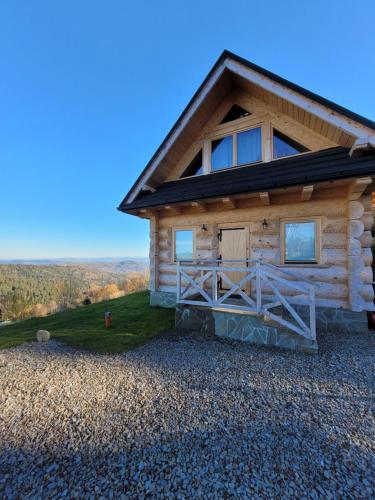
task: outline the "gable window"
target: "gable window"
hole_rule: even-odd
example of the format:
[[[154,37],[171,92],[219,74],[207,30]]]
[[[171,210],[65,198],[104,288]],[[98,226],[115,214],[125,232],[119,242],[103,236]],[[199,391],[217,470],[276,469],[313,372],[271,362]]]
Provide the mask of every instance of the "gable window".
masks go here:
[[[193,259],[194,255],[194,232],[192,229],[186,230],[188,229],[178,230],[176,229],[174,232],[174,257],[175,261],[184,260],[189,260]]]
[[[212,140],[211,147],[211,167],[213,171],[231,167],[233,164],[233,136],[227,136],[213,141]]]
[[[190,163],[181,176],[181,178],[188,177],[196,175],[200,175],[203,174],[203,164],[202,151],[201,149],[198,153]]]
[[[306,147],[300,144],[277,130],[273,128],[273,158],[275,159],[288,156],[306,152],[309,151]]]
[[[292,263],[318,263],[319,259],[320,237],[320,227],[319,220],[288,220],[281,223],[282,248],[283,254],[282,259],[285,264]]]
[[[243,108],[241,106],[234,104],[225,116],[220,123],[223,124],[243,117],[248,116],[251,114]]]
[[[237,164],[239,165],[251,163],[261,161],[262,157],[262,149],[261,132],[261,128],[257,127],[237,134]]]

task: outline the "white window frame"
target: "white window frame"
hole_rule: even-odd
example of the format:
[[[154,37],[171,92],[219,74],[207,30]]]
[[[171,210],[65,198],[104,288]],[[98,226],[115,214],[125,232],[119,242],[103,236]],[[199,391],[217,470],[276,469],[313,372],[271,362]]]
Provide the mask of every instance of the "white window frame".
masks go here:
[[[321,264],[321,218],[317,217],[310,217],[306,218],[284,218],[280,220],[280,230],[281,252],[281,264],[284,265],[296,266],[317,265]],[[315,222],[315,261],[310,260],[306,261],[290,261],[286,260],[286,252],[285,229],[285,224],[312,223],[310,222]]]
[[[176,258],[176,232],[181,231],[192,231],[193,235],[193,259],[197,258],[196,257],[196,228],[194,227],[179,226],[173,228],[172,239],[173,237],[172,244],[172,263],[176,263],[180,261]]]

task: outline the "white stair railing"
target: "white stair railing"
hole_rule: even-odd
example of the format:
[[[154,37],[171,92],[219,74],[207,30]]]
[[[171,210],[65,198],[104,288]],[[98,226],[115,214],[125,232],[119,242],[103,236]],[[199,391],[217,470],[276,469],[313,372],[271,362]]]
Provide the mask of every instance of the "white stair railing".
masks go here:
[[[307,338],[315,340],[316,336],[315,295],[315,288],[318,284],[304,278],[300,273],[275,266],[257,259],[253,260],[222,260],[206,259],[202,260],[182,261],[177,262],[177,303],[182,304],[241,311],[253,311]],[[292,305],[301,304],[309,307],[308,322],[306,322]],[[271,310],[280,306],[288,313],[289,319],[285,318]],[[221,293],[218,286],[219,278],[221,283],[225,283],[228,288]],[[233,278],[233,273],[241,275],[235,281]]]

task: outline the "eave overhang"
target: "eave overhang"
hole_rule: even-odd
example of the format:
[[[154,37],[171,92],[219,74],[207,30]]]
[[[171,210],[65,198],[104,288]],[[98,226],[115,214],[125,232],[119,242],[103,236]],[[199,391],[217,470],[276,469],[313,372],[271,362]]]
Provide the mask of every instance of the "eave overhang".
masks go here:
[[[117,208],[121,211],[136,214],[142,209],[156,209],[162,207],[218,199],[222,199],[254,193],[263,193],[296,186],[308,186],[317,183],[330,182],[357,177],[370,176],[375,176],[375,155],[368,155],[356,157],[350,157],[348,148],[337,147],[326,150],[273,161],[235,168],[220,172],[164,183],[152,193],[142,194],[132,204],[123,203]],[[304,196],[307,196],[306,190]]]

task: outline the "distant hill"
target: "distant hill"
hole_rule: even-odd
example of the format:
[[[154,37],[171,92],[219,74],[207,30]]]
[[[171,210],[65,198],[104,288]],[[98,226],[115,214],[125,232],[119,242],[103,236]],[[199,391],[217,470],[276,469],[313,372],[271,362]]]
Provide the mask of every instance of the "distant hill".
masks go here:
[[[14,262],[5,264],[0,262],[0,319],[13,319],[30,315],[39,315],[36,311],[41,310],[40,314],[62,308],[70,307],[88,297],[93,301],[101,300],[147,287],[149,263],[144,259],[109,260],[101,261],[66,261],[62,260],[50,260],[47,264],[40,261],[36,264],[31,261],[19,263]],[[41,307],[35,309],[35,304]]]

